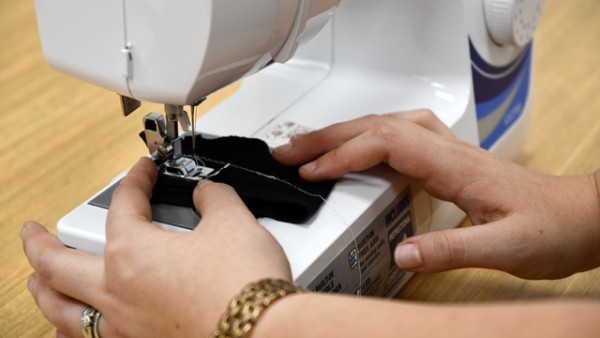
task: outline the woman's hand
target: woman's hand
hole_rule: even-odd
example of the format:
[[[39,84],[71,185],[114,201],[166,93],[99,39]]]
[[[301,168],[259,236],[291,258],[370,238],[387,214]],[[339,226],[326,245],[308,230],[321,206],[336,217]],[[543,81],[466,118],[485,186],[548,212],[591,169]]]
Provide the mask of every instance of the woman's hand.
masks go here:
[[[338,178],[348,172],[364,170],[380,163],[386,163],[400,173],[417,178],[432,196],[454,203],[467,213],[473,224],[482,226],[446,230],[420,235],[407,239],[396,248],[396,261],[403,269],[415,271],[437,271],[465,267],[478,267],[500,269],[524,278],[559,278],[600,265],[600,204],[595,175],[568,177],[557,177],[539,173],[498,158],[480,148],[456,139],[450,130],[428,110],[378,116],[374,115],[339,124],[293,138],[290,143],[275,150],[273,156],[280,162],[290,165],[304,164],[299,172],[306,180],[318,180]]]
[[[28,285],[40,309],[61,334],[71,337],[82,337],[80,320],[81,314],[87,303],[103,313],[99,323],[100,334],[104,337],[203,337],[215,330],[220,315],[224,313],[228,303],[246,284],[264,278],[291,279],[289,265],[279,244],[257,221],[230,187],[210,182],[201,183],[194,192],[194,204],[203,216],[196,229],[189,233],[175,233],[162,230],[151,223],[150,197],[156,178],[156,168],[150,159],[143,158],[134,166],[115,191],[107,219],[106,230],[107,240],[104,257],[92,256],[67,248],[37,223],[29,222],[22,227],[21,234],[26,255],[35,272],[30,278]]]

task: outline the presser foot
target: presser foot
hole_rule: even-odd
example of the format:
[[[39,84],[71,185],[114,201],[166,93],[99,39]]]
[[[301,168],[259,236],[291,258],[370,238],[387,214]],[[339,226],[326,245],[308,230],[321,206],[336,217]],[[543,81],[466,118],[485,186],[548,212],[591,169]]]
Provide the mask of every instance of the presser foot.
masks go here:
[[[180,178],[192,181],[199,181],[210,177],[218,173],[214,169],[205,166],[193,155],[183,154],[182,147],[182,139],[179,137],[177,125],[179,121],[186,130],[192,129],[192,135],[194,135],[194,129],[189,121],[183,108],[179,106],[165,105],[166,117],[158,113],[149,113],[144,118],[144,137],[150,154],[157,166],[159,171],[166,175]],[[192,148],[192,153],[195,153],[195,144]]]
[[[199,181],[203,179],[207,179],[211,177],[215,170],[212,168],[206,167],[198,164],[195,159],[186,156],[182,156],[176,159],[166,161],[158,165],[158,170],[166,175],[180,178],[192,181]]]

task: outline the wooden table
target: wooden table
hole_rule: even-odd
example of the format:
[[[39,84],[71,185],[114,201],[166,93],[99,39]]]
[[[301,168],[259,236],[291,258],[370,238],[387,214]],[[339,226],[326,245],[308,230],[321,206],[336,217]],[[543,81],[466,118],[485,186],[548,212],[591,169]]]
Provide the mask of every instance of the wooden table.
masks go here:
[[[4,0],[0,3],[0,139],[2,147],[0,153],[0,337],[53,337],[54,331],[37,309],[26,288],[26,278],[32,272],[22,252],[18,230],[27,219],[36,219],[54,231],[58,219],[101,188],[117,174],[130,166],[147,151],[138,138],[143,112],[138,112],[127,118],[122,118],[116,95],[55,72],[47,66],[41,53],[32,1]],[[600,167],[600,9],[600,2],[593,0],[566,1],[548,0],[537,36],[533,98],[534,114],[530,138],[519,161],[529,167],[553,174],[571,174],[588,173]],[[566,297],[586,297],[600,299],[600,270],[581,273],[560,281],[524,281],[503,273],[477,269],[464,269],[456,271],[416,276],[398,297],[406,299],[443,302],[467,302]]]

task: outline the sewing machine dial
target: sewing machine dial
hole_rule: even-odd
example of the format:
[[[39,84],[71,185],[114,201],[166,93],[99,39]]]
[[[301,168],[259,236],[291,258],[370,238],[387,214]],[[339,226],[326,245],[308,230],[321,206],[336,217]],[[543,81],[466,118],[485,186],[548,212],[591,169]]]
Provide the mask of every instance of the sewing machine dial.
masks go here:
[[[501,45],[512,45],[522,47],[531,41],[534,33],[539,21],[545,0],[484,0],[484,6],[487,29],[495,42]]]

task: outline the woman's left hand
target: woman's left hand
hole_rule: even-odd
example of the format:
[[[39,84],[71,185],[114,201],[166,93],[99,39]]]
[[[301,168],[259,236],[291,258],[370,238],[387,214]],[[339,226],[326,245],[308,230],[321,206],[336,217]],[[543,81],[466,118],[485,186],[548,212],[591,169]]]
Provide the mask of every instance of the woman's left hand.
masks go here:
[[[173,337],[177,336],[196,337],[206,336],[215,329],[219,316],[225,312],[227,304],[246,284],[265,278],[291,279],[290,267],[282,249],[273,237],[260,225],[231,188],[225,185],[209,182],[200,183],[194,192],[194,204],[203,216],[195,230],[189,233],[176,233],[162,230],[151,223],[150,197],[157,173],[153,161],[143,157],[130,171],[115,191],[106,224],[106,247],[104,256],[93,256],[68,248],[36,222],[28,222],[22,228],[21,235],[26,256],[35,271],[28,281],[28,286],[43,314],[56,327],[59,334],[70,337],[82,337],[81,313],[88,304],[102,312],[99,324],[99,332],[102,337]]]

